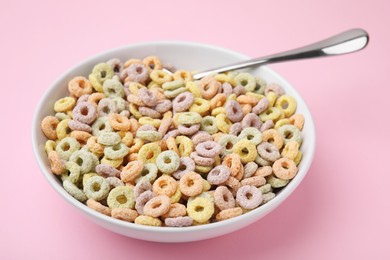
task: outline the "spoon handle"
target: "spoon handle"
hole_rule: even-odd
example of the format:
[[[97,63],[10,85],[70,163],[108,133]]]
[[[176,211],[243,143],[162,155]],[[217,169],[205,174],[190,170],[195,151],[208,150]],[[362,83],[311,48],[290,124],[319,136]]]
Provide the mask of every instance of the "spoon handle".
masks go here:
[[[354,52],[362,49],[367,46],[369,39],[368,33],[362,29],[351,29],[321,41],[298,48],[288,51],[240,62],[226,66],[216,68],[200,72],[195,74],[193,79],[199,79],[209,74],[214,73],[223,72],[240,69],[248,67],[257,66],[271,63],[310,58],[332,56]]]

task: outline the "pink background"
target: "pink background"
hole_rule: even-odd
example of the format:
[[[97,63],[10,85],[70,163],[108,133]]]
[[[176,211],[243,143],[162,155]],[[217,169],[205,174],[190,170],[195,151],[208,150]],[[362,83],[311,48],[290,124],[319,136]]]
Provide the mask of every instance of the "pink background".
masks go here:
[[[390,30],[390,2],[386,0],[268,1],[154,1],[94,1],[1,1],[0,17],[1,97],[0,108],[3,118],[0,129],[1,173],[0,189],[1,195],[1,224],[0,259],[170,259],[176,258],[198,259],[390,259],[390,205],[388,192],[390,183],[389,152],[390,142],[389,106]],[[40,97],[51,83],[68,68],[97,53],[126,44],[160,40],[178,40],[199,42],[222,46],[254,57],[300,46],[354,27],[364,27],[371,35],[370,45],[364,51],[346,56],[273,65],[271,67],[288,79],[303,96],[312,112],[317,127],[317,150],[311,169],[302,184],[284,204],[260,221],[244,229],[222,237],[205,241],[182,244],[161,244],[135,240],[107,231],[91,222],[57,195],[41,174],[33,156],[31,145],[31,132],[32,116]]]

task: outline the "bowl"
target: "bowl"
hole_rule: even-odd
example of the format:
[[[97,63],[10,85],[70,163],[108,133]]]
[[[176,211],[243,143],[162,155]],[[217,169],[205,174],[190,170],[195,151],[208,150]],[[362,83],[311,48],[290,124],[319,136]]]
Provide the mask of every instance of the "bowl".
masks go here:
[[[57,79],[47,90],[41,99],[36,110],[33,122],[32,137],[33,150],[40,168],[47,181],[57,193],[77,210],[99,225],[114,232],[137,239],[160,242],[185,242],[201,240],[216,237],[236,231],[257,221],[276,208],[289,197],[302,181],[309,169],[314,155],[315,145],[315,128],[310,112],[304,101],[296,90],[281,76],[266,66],[248,70],[252,74],[259,76],[269,82],[279,83],[285,89],[286,93],[295,97],[298,104],[297,113],[303,114],[305,118],[305,125],[302,132],[303,142],[301,149],[303,157],[299,167],[299,171],[295,178],[285,187],[277,193],[276,197],[267,203],[249,212],[237,217],[220,222],[203,225],[179,228],[171,227],[153,227],[134,224],[108,217],[91,209],[75,199],[64,190],[61,183],[57,177],[51,173],[49,163],[44,147],[46,139],[40,128],[40,122],[46,115],[53,114],[53,105],[56,100],[67,95],[67,82],[75,76],[88,75],[96,64],[114,58],[125,60],[132,58],[143,58],[150,55],[157,55],[163,62],[171,64],[178,68],[185,69],[191,71],[195,70],[199,71],[248,59],[249,57],[233,51],[219,47],[196,43],[184,42],[150,42],[120,47],[94,56],[82,62],[70,69]]]

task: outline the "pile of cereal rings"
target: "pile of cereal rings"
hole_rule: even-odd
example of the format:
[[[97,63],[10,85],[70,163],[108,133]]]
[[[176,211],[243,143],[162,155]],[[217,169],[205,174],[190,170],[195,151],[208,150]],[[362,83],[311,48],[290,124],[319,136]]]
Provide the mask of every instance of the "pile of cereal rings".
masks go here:
[[[304,116],[296,113],[297,103],[293,96],[286,95],[282,87],[274,83],[269,83],[246,72],[227,72],[204,77],[200,80],[193,80],[191,72],[175,69],[171,66],[164,66],[158,57],[150,56],[143,59],[130,59],[123,63],[117,58],[96,65],[88,77],[78,76],[68,82],[69,95],[56,101],[54,105],[54,113],[42,119],[41,128],[48,140],[45,145],[52,173],[61,179],[64,189],[74,198],[101,213],[120,220],[150,226],[184,227],[217,222],[235,217],[257,208],[274,198],[277,191],[285,186],[296,176],[302,155],[300,148],[302,141],[301,133],[304,123]]]

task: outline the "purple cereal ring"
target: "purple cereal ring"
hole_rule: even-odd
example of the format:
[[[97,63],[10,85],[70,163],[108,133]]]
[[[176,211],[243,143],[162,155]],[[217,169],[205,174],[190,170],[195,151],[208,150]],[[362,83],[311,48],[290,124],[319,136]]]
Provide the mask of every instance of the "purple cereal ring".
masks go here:
[[[257,147],[258,154],[259,154],[261,158],[268,161],[273,162],[280,158],[280,153],[278,149],[275,145],[268,142],[261,142]]]
[[[84,94],[78,98],[77,103],[77,104],[83,102],[87,102],[90,95],[91,94]]]
[[[117,113],[117,108],[115,103],[113,99],[109,98],[104,98],[100,100],[98,104],[98,111],[99,117],[102,117],[107,116],[112,113]]]
[[[154,119],[157,119],[162,117],[160,113],[153,109],[148,107],[140,106],[138,109],[139,112],[144,116],[150,117]]]
[[[276,97],[279,97],[285,93],[282,87],[278,84],[274,83],[272,83],[268,84],[265,88],[265,94],[268,95],[268,93],[272,91],[273,92],[278,96]]]
[[[164,222],[166,226],[171,227],[185,227],[190,226],[193,224],[193,220],[191,217],[187,216],[177,216],[179,217],[167,218],[164,221]]]
[[[256,128],[260,130],[261,126],[262,126],[262,122],[259,117],[259,116],[254,113],[248,113],[243,119],[241,123],[243,129],[247,128],[248,127],[252,127]]]
[[[123,181],[116,177],[107,177],[106,180],[110,186],[111,190],[112,189],[116,187],[123,186],[125,185],[123,182]]]
[[[227,166],[223,165],[218,165],[209,172],[207,176],[207,180],[210,184],[215,185],[219,185],[224,183],[225,182],[226,182],[230,175],[230,170]]]
[[[226,114],[229,120],[230,120],[235,123],[241,121],[244,115],[242,109],[240,105],[237,101],[233,100],[228,100],[225,105]]]
[[[162,140],[165,141],[169,138],[172,137],[174,138],[178,136],[179,134],[180,136],[179,130],[175,129],[173,130],[172,130],[168,132],[163,136]]]
[[[134,188],[134,195],[135,199],[137,198],[143,193],[147,191],[152,191],[152,186],[150,182],[148,180],[144,179],[140,181],[139,181]]]
[[[156,129],[153,125],[147,124],[141,126],[136,130],[139,131],[156,131]]]
[[[266,98],[261,98],[263,99],[259,100],[257,104],[252,108],[252,112],[258,115],[262,113],[268,109],[269,104],[269,100]]]
[[[81,102],[77,104],[73,110],[73,119],[80,122],[85,124],[89,124],[93,123],[96,119],[98,115],[97,112],[95,105],[89,102]]]
[[[149,91],[146,87],[141,87],[143,88],[139,89],[138,94],[139,97],[146,106],[152,107],[157,105],[158,101],[156,96],[153,92]]]
[[[170,100],[166,99],[164,100],[162,100],[158,101],[157,105],[154,108],[154,110],[160,113],[164,113],[171,109],[172,107],[172,102]]]
[[[240,85],[237,85],[237,86],[233,88],[233,93],[237,95],[237,96],[246,94],[246,90],[244,86]]]
[[[178,128],[179,133],[183,135],[192,135],[199,131],[200,127],[200,124],[195,124],[190,126],[184,125],[179,125]]]
[[[213,139],[211,135],[208,132],[204,131],[199,131],[190,138],[195,146],[200,143],[207,141],[213,141]]]
[[[135,207],[136,211],[140,214],[143,214],[143,209],[146,203],[151,199],[157,196],[155,193],[150,190],[147,190],[139,195],[135,200]]]
[[[190,92],[184,92],[180,94],[173,100],[172,105],[174,111],[178,112],[182,112],[188,110],[193,103],[195,99],[193,94]]]
[[[260,132],[263,132],[274,127],[274,124],[272,120],[271,119],[266,121],[262,124],[262,125],[260,129]]]
[[[260,190],[254,186],[252,185],[244,185],[237,190],[236,196],[236,200],[237,202],[242,208],[247,209],[253,209],[257,207],[261,204],[262,200],[262,194]]]
[[[237,136],[240,134],[243,129],[242,124],[238,122],[238,123],[233,124],[230,128],[229,130],[229,134]]]
[[[123,64],[120,59],[116,58],[115,58],[108,60],[106,63],[111,66],[115,74],[119,76],[123,69]]]
[[[181,177],[187,173],[195,170],[195,162],[189,157],[182,157],[181,159],[180,157],[180,162],[178,170],[174,171],[172,175],[174,178],[178,180],[182,178]]]
[[[218,143],[214,141],[204,141],[206,142],[202,142],[196,145],[195,149],[198,154],[199,155],[204,157],[213,158],[220,154],[221,150],[222,150],[222,146]]]
[[[97,174],[103,177],[119,177],[121,172],[120,171],[116,169],[111,166],[104,164],[100,164],[96,166],[95,170]]]
[[[218,186],[215,191],[213,195],[214,197],[215,205],[221,210],[232,208],[236,207],[235,206],[235,200],[233,195],[226,186]]]
[[[147,67],[142,64],[137,63],[133,63],[126,69],[122,71],[120,75],[120,79],[123,81],[127,78],[130,80],[128,81],[134,82],[143,83],[147,81],[149,77],[149,72]]]
[[[222,85],[222,93],[226,95],[227,96],[228,96],[233,93],[233,89],[230,83],[226,82],[225,81]]]
[[[190,154],[190,158],[193,159],[196,164],[202,166],[210,166],[214,164],[215,160],[216,159],[212,158],[203,157],[199,155],[195,152],[193,152]]]
[[[92,132],[92,127],[90,125],[82,123],[78,121],[72,120],[70,120],[68,125],[71,130],[82,131],[90,133]]]

